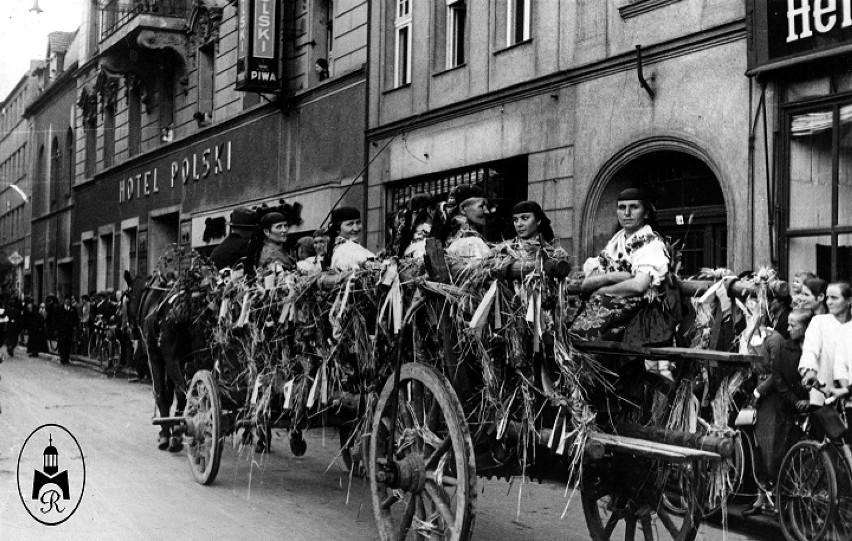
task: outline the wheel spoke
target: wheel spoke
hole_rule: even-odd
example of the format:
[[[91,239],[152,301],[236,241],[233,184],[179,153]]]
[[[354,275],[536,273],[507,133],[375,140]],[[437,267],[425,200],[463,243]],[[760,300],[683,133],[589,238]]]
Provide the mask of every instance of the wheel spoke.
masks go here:
[[[448,436],[441,441],[441,442],[435,450],[425,460],[425,466],[427,470],[435,467],[442,456],[451,448],[452,442],[451,438]]]
[[[658,517],[663,524],[666,529],[670,534],[673,538],[677,538],[679,531],[668,512],[661,506],[657,513]]]
[[[634,541],[635,536],[636,522],[636,518],[632,516],[628,516],[625,520],[625,534],[624,541]]]
[[[641,522],[644,539],[644,541],[654,541],[653,527],[650,515],[643,517]]]
[[[445,523],[446,529],[452,532],[454,528],[455,518],[441,489],[434,484],[433,482],[427,481],[425,488],[426,492],[429,496]]]
[[[620,519],[620,512],[613,512],[611,516],[610,516],[604,529],[604,535],[606,539],[610,538],[617,524]]]
[[[398,539],[404,541],[408,534],[416,510],[418,497],[416,495],[412,494],[408,501],[407,500],[405,511],[402,517],[400,527]]]

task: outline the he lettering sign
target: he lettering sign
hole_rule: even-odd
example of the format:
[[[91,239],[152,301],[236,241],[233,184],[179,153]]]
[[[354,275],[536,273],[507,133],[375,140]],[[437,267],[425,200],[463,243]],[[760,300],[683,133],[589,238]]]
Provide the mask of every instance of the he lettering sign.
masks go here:
[[[839,23],[841,28],[847,28],[852,26],[852,0],[787,0],[787,16],[788,32],[786,42],[790,43],[813,36],[814,31],[820,34],[824,34],[833,30]]]
[[[274,10],[272,4],[274,0],[255,0],[255,24],[254,47],[254,57],[259,58],[271,59],[274,58],[274,45],[275,27]]]

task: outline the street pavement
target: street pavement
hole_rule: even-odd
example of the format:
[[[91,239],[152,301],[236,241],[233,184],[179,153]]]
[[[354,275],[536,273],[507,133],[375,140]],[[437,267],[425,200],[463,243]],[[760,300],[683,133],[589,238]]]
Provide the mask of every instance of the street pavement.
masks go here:
[[[20,353],[0,365],[0,540],[22,540],[275,539],[303,541],[343,539],[350,540],[375,540],[376,534],[366,481],[355,477],[351,482],[338,457],[337,431],[317,429],[307,433],[308,453],[299,459],[290,453],[285,433],[276,431],[271,455],[257,455],[227,439],[219,476],[213,486],[200,486],[193,481],[185,455],[159,451],[156,446],[156,429],[152,426],[153,400],[150,386],[109,378],[79,362],[62,367],[52,355],[33,360]],[[480,479],[474,539],[509,541],[540,540],[580,541],[589,539],[578,495],[574,497],[564,519],[560,517],[567,502],[562,486]],[[27,513],[19,497],[16,482],[17,458],[29,433],[45,423],[57,423],[69,429],[78,440],[86,461],[86,485],[80,508],[64,523],[51,527],[40,524]],[[725,538],[719,527],[705,523],[697,539],[737,541],[780,538],[780,532],[768,522],[739,521],[733,518]],[[76,459],[60,453],[60,470],[64,460]]]

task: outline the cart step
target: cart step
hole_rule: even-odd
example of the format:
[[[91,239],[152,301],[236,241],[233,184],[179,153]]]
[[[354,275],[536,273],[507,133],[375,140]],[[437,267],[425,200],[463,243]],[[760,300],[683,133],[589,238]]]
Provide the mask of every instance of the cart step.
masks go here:
[[[665,444],[637,438],[595,432],[589,435],[589,439],[601,443],[609,450],[626,452],[640,456],[663,459],[674,462],[683,462],[701,459],[716,461],[722,460],[720,455],[716,453],[679,446]]]

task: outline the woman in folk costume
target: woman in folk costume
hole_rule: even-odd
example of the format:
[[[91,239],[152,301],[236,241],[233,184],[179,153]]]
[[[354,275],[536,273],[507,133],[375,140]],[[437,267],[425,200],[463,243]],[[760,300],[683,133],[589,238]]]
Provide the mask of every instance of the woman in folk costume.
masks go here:
[[[403,256],[418,259],[423,259],[426,252],[426,239],[430,237],[433,221],[430,216],[424,216],[413,222],[413,230],[412,241],[405,249]]]
[[[327,256],[329,263],[329,267],[341,271],[348,271],[360,269],[368,260],[375,259],[375,254],[360,245],[359,239],[362,227],[360,211],[353,207],[340,207],[332,210],[328,233],[333,245],[331,252]]]
[[[669,324],[662,318],[642,318],[642,324],[654,326],[638,331],[641,336],[625,336],[625,330],[635,315],[645,306],[658,306],[662,314],[661,290],[669,270],[671,259],[665,241],[651,226],[655,223],[654,210],[648,196],[642,189],[630,188],[621,192],[617,199],[617,217],[621,228],[611,239],[598,257],[588,259],[583,267],[585,278],[581,287],[583,293],[591,296],[584,309],[572,325],[572,332],[585,339],[639,342],[645,344],[665,342],[665,335],[671,340],[671,328],[661,328]]]
[[[516,204],[513,209],[513,225],[517,236],[513,239],[502,243],[496,248],[500,251],[510,253],[521,259],[534,259],[542,247],[549,246],[555,238],[550,221],[538,203],[533,201],[523,201]]]
[[[258,255],[257,264],[257,269],[268,268],[281,269],[289,271],[296,268],[295,261],[284,248],[289,228],[289,220],[284,214],[277,212],[269,212],[262,217],[258,226],[260,243],[260,250]]]

